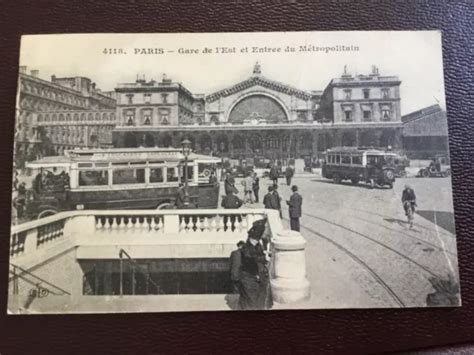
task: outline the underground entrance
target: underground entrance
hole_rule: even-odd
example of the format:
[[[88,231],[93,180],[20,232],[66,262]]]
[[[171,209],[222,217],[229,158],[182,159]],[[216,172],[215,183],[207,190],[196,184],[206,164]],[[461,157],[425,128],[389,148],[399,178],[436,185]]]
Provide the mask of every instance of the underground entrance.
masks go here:
[[[228,258],[210,259],[201,259],[157,259],[123,260],[85,260],[79,261],[83,273],[83,283],[82,294],[87,295],[141,295],[206,294],[227,294],[232,291],[229,274],[229,262]]]

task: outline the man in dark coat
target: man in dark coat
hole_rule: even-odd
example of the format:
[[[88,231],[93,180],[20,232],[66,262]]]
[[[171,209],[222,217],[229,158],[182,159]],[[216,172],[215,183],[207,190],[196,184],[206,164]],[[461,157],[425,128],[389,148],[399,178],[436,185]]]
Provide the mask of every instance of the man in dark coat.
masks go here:
[[[222,207],[225,209],[236,209],[240,208],[243,204],[243,202],[239,197],[235,195],[232,192],[223,197],[221,204],[221,208]],[[233,214],[228,216],[224,214],[224,230],[227,230],[229,228],[228,223],[229,220],[230,222],[230,227],[233,232],[235,229],[235,221],[241,222],[242,220],[241,216]]]
[[[278,186],[276,185],[274,186],[273,187],[272,198],[273,198],[272,202],[273,208],[279,211],[280,217],[281,219],[282,217],[281,202],[281,198],[278,192]]]
[[[260,190],[259,182],[259,178],[256,173],[253,174],[253,179],[254,179],[252,187],[255,198],[256,203],[259,203],[259,188]]]
[[[270,170],[269,176],[272,181],[273,181],[273,185],[278,185],[278,181],[279,173],[278,169],[276,165],[272,165],[271,169]]]
[[[214,171],[212,171],[209,177],[209,183],[214,185],[218,183],[218,179]]]
[[[241,262],[240,287],[239,308],[243,310],[259,310],[271,308],[273,302],[272,301],[268,268],[267,269],[268,258],[265,253],[261,240],[264,229],[254,225],[248,232],[248,238],[241,250],[241,254],[242,258]]]
[[[300,232],[300,222],[299,220],[301,216],[302,212],[302,196],[298,193],[298,189],[296,185],[293,185],[292,188],[293,193],[291,196],[289,201],[286,201],[289,208],[290,226],[291,230]]]
[[[240,279],[241,263],[242,257],[241,250],[245,242],[241,240],[237,244],[237,249],[233,251],[230,256],[230,277],[232,285],[232,293],[240,293]]]
[[[408,208],[412,208],[414,213],[415,209],[416,203],[416,195],[414,191],[409,185],[405,185],[405,187],[402,193],[402,201],[406,216],[407,214],[408,216]]]
[[[264,196],[263,203],[265,208],[268,209],[272,209],[274,208],[272,203],[273,199],[273,194],[272,196],[273,188],[274,187],[270,186],[268,188],[268,193]]]
[[[291,184],[291,180],[294,175],[294,171],[292,167],[290,166],[288,166],[285,171],[285,175],[287,184],[287,186],[290,186]]]
[[[227,195],[230,193],[237,193],[238,191],[236,187],[235,186],[235,180],[231,173],[229,171],[226,176],[225,183],[224,182],[225,194]]]

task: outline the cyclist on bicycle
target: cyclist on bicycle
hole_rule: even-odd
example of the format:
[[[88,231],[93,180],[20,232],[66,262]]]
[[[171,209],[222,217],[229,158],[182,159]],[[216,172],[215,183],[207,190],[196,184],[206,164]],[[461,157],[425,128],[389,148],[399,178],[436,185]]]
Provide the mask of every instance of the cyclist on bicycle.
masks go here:
[[[409,185],[405,185],[405,189],[403,190],[402,197],[402,201],[405,212],[406,217],[407,216],[409,224],[410,224],[410,229],[413,225],[413,215],[415,211],[415,207],[417,206],[416,201],[416,196],[414,191]]]

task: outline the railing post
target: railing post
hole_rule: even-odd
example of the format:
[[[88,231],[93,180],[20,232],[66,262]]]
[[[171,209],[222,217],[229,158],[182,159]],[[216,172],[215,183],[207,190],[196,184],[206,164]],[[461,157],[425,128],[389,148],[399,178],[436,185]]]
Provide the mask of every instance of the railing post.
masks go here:
[[[179,214],[165,214],[164,216],[163,214],[164,232],[166,234],[178,234],[179,232],[179,223],[180,225],[179,218]]]
[[[34,228],[32,229],[31,229],[26,232],[26,236],[24,244],[24,253],[26,256],[29,252],[30,256],[32,252],[36,251],[38,246],[37,244],[38,232],[38,228]]]
[[[272,241],[274,250],[273,257],[273,273],[271,281],[272,293],[275,301],[283,304],[297,302],[309,298],[310,294],[310,284],[306,277],[305,248],[306,241],[299,232],[287,230],[281,230]]]
[[[120,261],[120,277],[119,281],[120,297],[124,296],[123,295],[123,261],[122,252],[119,253]]]

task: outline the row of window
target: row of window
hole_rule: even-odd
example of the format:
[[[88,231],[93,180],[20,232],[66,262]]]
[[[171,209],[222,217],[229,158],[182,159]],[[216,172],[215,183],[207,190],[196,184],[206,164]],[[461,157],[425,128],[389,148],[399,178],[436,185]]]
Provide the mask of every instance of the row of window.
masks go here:
[[[339,154],[338,154],[331,154],[327,156],[327,163],[330,164],[341,164],[358,165],[362,165],[362,155]]]
[[[387,99],[390,98],[390,89],[388,88],[382,88],[380,92],[381,92],[381,96],[377,98]],[[376,98],[371,91],[372,90],[367,88],[362,90],[364,99]],[[344,92],[344,98],[349,101],[352,97],[352,89],[345,89]]]
[[[136,99],[139,94],[126,94],[127,100],[127,104],[142,103],[151,103],[152,94],[150,93],[144,93],[142,97],[141,95],[142,100],[140,101],[136,101]],[[160,95],[161,99],[161,103],[165,104],[169,103],[168,98],[169,94],[167,93],[163,93]]]
[[[135,184],[162,183],[177,183],[180,179],[180,171],[185,168],[173,167],[152,167],[150,168],[130,168],[116,169],[112,170],[111,181],[109,181],[109,170],[79,170],[79,186],[97,186]],[[194,177],[194,170],[192,166],[188,166],[188,181],[192,181]],[[182,173],[184,177],[184,171]]]
[[[63,102],[74,105],[86,107],[87,105],[87,100],[68,93],[63,93],[59,91],[33,84],[29,83],[21,82],[21,91],[27,92],[38,95],[55,100]]]
[[[381,121],[390,121],[392,118],[392,113],[390,109],[386,108],[382,108],[381,111]],[[372,121],[373,119],[373,114],[372,110],[363,110],[362,113],[362,120],[365,121]],[[352,110],[350,110],[346,109],[345,111],[344,109],[344,120],[347,122],[352,122],[353,120],[353,114]]]
[[[39,114],[37,117],[38,122],[42,122],[71,121],[91,121],[95,120],[110,121],[115,121],[115,112],[105,112],[101,113],[89,113],[88,114],[84,113],[79,114],[79,113],[70,114],[70,113],[65,114],[59,113],[61,114]]]

